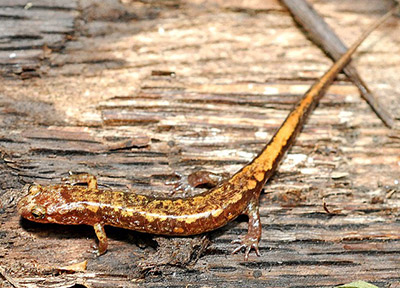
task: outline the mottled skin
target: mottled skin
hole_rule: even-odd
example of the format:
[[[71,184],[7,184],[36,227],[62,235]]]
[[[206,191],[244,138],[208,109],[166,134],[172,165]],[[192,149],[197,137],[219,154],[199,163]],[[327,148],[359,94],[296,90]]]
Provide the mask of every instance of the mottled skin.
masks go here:
[[[235,242],[240,244],[233,252],[239,251],[244,247],[246,260],[252,247],[259,256],[258,244],[261,237],[261,227],[258,204],[260,193],[265,183],[273,173],[284,154],[293,142],[304,122],[319,100],[336,76],[350,60],[351,55],[372,30],[389,17],[389,13],[378,22],[369,28],[360,38],[309,90],[294,108],[274,136],[257,157],[230,178],[204,193],[195,196],[172,199],[164,198],[156,198],[125,192],[98,189],[96,178],[88,174],[73,175],[68,178],[69,184],[64,184],[47,186],[33,185],[29,187],[28,195],[21,199],[18,205],[18,210],[21,216],[30,220],[43,223],[76,224],[84,224],[93,226],[99,241],[97,252],[99,256],[107,251],[107,239],[104,229],[104,225],[109,225],[148,233],[166,235],[193,235],[213,230],[223,226],[242,214],[248,215],[249,220],[248,233]],[[214,183],[215,176],[207,177],[206,173],[202,172],[192,177],[191,182],[198,184],[207,182]],[[86,183],[88,187],[72,185],[77,183]]]

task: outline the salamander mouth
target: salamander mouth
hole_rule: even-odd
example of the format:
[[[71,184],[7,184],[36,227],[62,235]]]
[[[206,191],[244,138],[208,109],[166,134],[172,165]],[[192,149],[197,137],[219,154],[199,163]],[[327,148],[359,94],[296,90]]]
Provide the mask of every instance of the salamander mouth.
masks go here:
[[[31,195],[27,193],[29,193],[29,189],[30,185],[26,185],[22,190],[28,194],[21,198],[17,204],[17,210],[18,212],[22,217],[30,220],[32,204],[33,200]]]
[[[30,208],[28,197],[30,196],[25,196],[18,202],[17,207],[18,212],[21,216],[25,218],[29,218],[30,211],[29,206]]]

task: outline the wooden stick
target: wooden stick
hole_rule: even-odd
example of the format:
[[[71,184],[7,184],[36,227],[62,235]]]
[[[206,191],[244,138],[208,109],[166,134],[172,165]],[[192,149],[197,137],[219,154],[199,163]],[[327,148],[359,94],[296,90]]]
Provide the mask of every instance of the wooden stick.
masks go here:
[[[6,273],[5,269],[1,266],[0,267],[0,275],[14,287],[17,288],[21,288],[21,286],[12,278]]]
[[[308,33],[309,38],[320,47],[335,61],[340,58],[341,55],[346,52],[347,48],[341,40],[323,19],[311,6],[306,0],[281,0],[282,3],[289,9],[297,23],[303,27]],[[349,64],[343,70],[350,79],[359,89],[360,93],[384,124],[390,128],[395,127],[395,121],[388,111],[383,107],[380,104],[377,98],[370,90],[362,79],[353,65]]]

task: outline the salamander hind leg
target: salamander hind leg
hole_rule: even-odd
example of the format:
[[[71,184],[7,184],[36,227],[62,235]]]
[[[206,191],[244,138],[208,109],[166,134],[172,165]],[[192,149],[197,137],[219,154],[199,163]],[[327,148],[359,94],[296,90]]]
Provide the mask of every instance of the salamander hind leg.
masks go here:
[[[258,197],[254,197],[249,203],[244,213],[244,214],[248,215],[249,220],[248,225],[248,232],[246,235],[242,235],[239,239],[232,241],[232,243],[240,244],[240,246],[233,250],[232,254],[236,253],[243,248],[245,249],[245,259],[247,262],[251,249],[254,249],[257,256],[261,255],[259,251],[258,244],[261,238],[262,229],[261,224],[259,213],[259,204]]]
[[[106,234],[103,225],[99,223],[97,223],[93,226],[95,231],[95,232],[98,239],[98,245],[95,245],[95,250],[92,252],[97,256],[99,256],[103,254],[107,251],[108,246],[108,242]]]
[[[97,189],[97,180],[95,176],[87,173],[73,174],[70,173],[70,174],[68,177],[62,178],[62,182],[63,181],[68,184],[72,185],[81,184],[87,184],[88,188],[88,189],[95,190]]]
[[[170,192],[173,194],[177,192],[181,192],[185,195],[193,191],[196,187],[203,186],[207,186],[207,188],[212,188],[218,185],[224,181],[229,178],[228,173],[215,173],[207,171],[202,170],[198,171],[192,173],[187,176],[183,175],[179,173],[174,173],[180,179],[173,181],[167,182],[168,185],[173,185],[174,189]]]

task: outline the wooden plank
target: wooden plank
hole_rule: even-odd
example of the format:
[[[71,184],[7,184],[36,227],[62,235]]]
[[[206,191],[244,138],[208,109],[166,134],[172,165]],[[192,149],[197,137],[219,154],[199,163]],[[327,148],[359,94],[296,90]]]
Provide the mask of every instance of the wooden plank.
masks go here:
[[[0,61],[7,69],[19,64],[34,65],[47,73],[40,78],[21,80],[5,78],[0,94],[0,145],[2,153],[0,164],[0,263],[3,272],[22,287],[160,287],[171,286],[216,287],[330,287],[354,280],[368,281],[382,287],[399,285],[400,227],[399,217],[400,205],[400,137],[398,131],[385,128],[359,96],[356,88],[342,75],[324,97],[277,172],[265,187],[260,208],[263,233],[260,259],[252,255],[249,262],[244,262],[242,254],[230,255],[234,246],[230,242],[248,229],[243,217],[208,235],[211,243],[195,264],[187,260],[187,255],[194,255],[204,243],[202,238],[161,238],[109,227],[110,251],[95,259],[89,250],[95,236],[91,227],[79,226],[43,225],[21,220],[14,207],[24,192],[24,183],[58,183],[69,171],[94,173],[105,188],[131,190],[154,195],[169,195],[167,181],[176,179],[175,172],[186,174],[199,169],[233,173],[258,153],[282,122],[293,104],[330,65],[329,59],[298,30],[290,16],[276,1],[208,1],[125,2],[126,11],[119,10],[108,19],[101,2],[92,2],[83,9],[97,16],[83,24],[71,42],[62,42],[62,54],[42,50],[39,42],[47,37],[53,22],[57,37],[79,28],[67,25],[81,15],[77,2],[43,1],[34,2],[36,15],[64,15],[63,21],[30,18],[33,34],[43,38],[7,38],[14,47],[25,47],[21,56],[10,60],[9,42],[1,42]],[[382,100],[399,119],[399,34],[396,29],[398,20],[394,18],[372,35],[353,61],[371,89],[379,89]],[[389,1],[351,1],[313,1],[316,8],[348,43],[389,6]],[[24,1],[1,1],[0,8],[13,7],[13,17],[33,15],[23,11]],[[59,268],[88,259],[87,271],[69,274],[60,272]],[[138,20],[128,18],[120,22],[115,15],[131,15],[133,7],[138,10]],[[21,24],[17,18],[7,18],[9,28]],[[1,285],[12,287],[8,281],[0,276]],[[163,75],[151,71],[173,71]],[[164,247],[155,252],[155,243]]]
[[[73,34],[76,19],[79,15],[77,1],[59,1],[55,0],[49,1],[5,1],[0,1],[0,17],[2,21],[0,28],[0,50],[2,55],[0,55],[0,73],[7,76],[16,75],[20,75],[23,79],[27,78],[39,76],[46,70],[40,67],[48,65],[43,61],[47,56],[46,49],[61,50],[67,40],[67,36]]]

